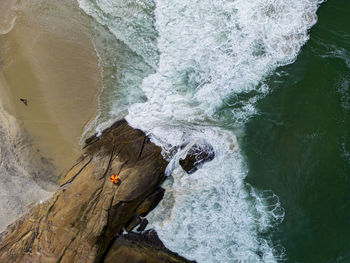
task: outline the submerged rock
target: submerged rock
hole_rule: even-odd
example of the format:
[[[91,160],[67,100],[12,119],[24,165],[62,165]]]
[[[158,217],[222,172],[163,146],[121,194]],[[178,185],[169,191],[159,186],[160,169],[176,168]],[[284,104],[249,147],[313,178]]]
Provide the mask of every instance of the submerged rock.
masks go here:
[[[93,136],[87,143],[85,153],[71,169],[63,179],[60,188],[51,199],[35,207],[27,214],[8,227],[0,236],[0,262],[100,262],[108,253],[113,241],[122,233],[124,228],[131,230],[141,221],[136,211],[143,215],[147,214],[159,201],[165,192],[158,187],[165,179],[164,173],[167,163],[162,157],[160,148],[149,142],[143,132],[133,129],[124,121],[120,121],[104,131],[101,136]],[[130,244],[112,245],[117,254],[125,253],[130,260],[125,256],[125,261],[115,260],[108,255],[109,262],[184,262],[179,261],[171,255],[167,256],[168,251],[154,249],[136,244]],[[114,185],[110,180],[110,176],[115,173],[121,178],[121,185]],[[170,257],[168,261],[160,261]]]
[[[194,144],[189,150],[185,158],[186,159],[180,159],[179,163],[184,170],[189,174],[191,174],[198,170],[204,163],[213,160],[215,156],[215,153],[213,147],[209,144]]]

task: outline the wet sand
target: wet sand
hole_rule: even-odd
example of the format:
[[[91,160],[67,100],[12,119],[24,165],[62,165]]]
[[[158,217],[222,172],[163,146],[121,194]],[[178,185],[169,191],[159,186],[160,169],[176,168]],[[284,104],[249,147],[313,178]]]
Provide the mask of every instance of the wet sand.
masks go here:
[[[2,21],[2,29],[10,28],[15,14],[15,22],[13,27],[7,34],[0,34],[0,98],[3,108],[18,121],[21,132],[20,140],[16,139],[14,143],[22,152],[16,151],[22,165],[29,170],[38,181],[42,179],[57,182],[59,176],[67,170],[81,153],[79,142],[81,135],[88,122],[96,115],[98,105],[97,100],[100,83],[100,71],[98,65],[98,58],[95,53],[90,35],[88,18],[80,10],[74,1],[66,0],[60,1],[50,0],[42,1],[24,0],[20,1],[2,0],[1,12],[6,9],[7,19]],[[15,11],[11,11],[10,6],[4,2],[14,4]],[[27,105],[20,101],[21,97],[27,100]]]

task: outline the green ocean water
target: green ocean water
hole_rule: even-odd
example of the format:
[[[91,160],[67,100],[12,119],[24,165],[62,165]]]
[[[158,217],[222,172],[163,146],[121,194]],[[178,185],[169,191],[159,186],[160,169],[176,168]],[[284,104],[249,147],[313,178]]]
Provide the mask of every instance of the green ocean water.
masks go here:
[[[281,204],[285,211],[284,221],[270,234],[274,242],[284,247],[287,262],[321,263],[336,262],[350,262],[350,60],[350,0],[331,0],[322,4],[318,12],[318,23],[310,30],[310,39],[303,48],[295,63],[281,68],[269,80],[269,85],[272,89],[271,93],[257,103],[259,114],[249,120],[246,126],[245,135],[241,143],[241,148],[249,168],[247,182],[259,189],[271,189],[280,199]]]
[[[326,2],[314,0],[243,1],[177,0],[143,0],[137,1],[79,0],[80,7],[93,18],[92,26],[96,31],[96,48],[100,55],[103,70],[104,88],[100,98],[100,114],[93,128],[98,131],[104,122],[125,116],[130,125],[146,132],[165,150],[195,142],[208,143],[214,147],[216,157],[191,176],[176,168],[177,159],[187,150],[181,150],[174,155],[169,170],[173,181],[167,188],[168,197],[154,211],[150,226],[155,229],[166,246],[181,255],[199,262],[324,262],[350,262],[350,183],[348,177],[350,173],[350,0],[330,0]],[[233,146],[238,136],[238,152]],[[321,6],[317,11],[318,23],[315,15],[319,2]]]

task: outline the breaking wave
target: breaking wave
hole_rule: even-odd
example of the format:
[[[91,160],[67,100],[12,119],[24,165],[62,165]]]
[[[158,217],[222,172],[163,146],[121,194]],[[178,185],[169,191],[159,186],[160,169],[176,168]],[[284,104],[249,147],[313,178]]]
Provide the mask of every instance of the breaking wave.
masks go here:
[[[260,191],[246,184],[244,180],[249,169],[240,153],[236,137],[243,133],[245,122],[256,113],[255,102],[270,92],[265,80],[276,68],[293,62],[308,39],[308,31],[317,21],[316,13],[320,0],[258,0],[254,1],[238,0],[194,0],[120,1],[98,0],[79,0],[80,7],[111,32],[117,41],[121,41],[133,56],[143,62],[141,73],[149,72],[142,82],[130,81],[118,86],[118,92],[125,94],[143,93],[139,100],[128,103],[127,121],[134,127],[142,130],[151,135],[153,141],[163,147],[164,153],[171,162],[166,172],[173,177],[166,182],[167,194],[160,206],[155,209],[150,216],[152,225],[168,248],[188,258],[201,262],[274,262],[283,258],[284,250],[270,242],[267,232],[283,220],[284,212],[276,195],[270,191]],[[192,145],[198,142],[206,142],[214,148],[216,158],[191,175],[186,174],[178,165],[178,161]],[[114,118],[121,117],[122,113],[116,109],[122,104],[122,98],[111,102],[114,106],[109,113]],[[125,64],[125,68],[139,69],[141,65],[130,63]],[[126,77],[121,74],[119,82]]]

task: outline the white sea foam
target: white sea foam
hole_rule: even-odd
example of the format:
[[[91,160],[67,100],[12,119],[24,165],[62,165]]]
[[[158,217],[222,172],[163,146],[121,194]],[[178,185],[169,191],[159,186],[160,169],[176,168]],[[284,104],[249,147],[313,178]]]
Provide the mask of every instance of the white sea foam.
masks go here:
[[[325,54],[320,56],[323,58],[336,58],[341,59],[345,62],[347,67],[350,68],[350,52],[344,48],[338,47],[335,45],[331,45],[327,46],[327,48],[329,51]],[[324,44],[320,43],[322,44],[320,45],[326,45]]]
[[[142,56],[151,66],[156,67],[158,60],[158,53],[156,45],[157,33],[154,28],[153,14],[152,13],[154,9],[154,1],[148,0],[78,0],[79,6],[88,14],[95,18],[100,24],[104,25],[121,41],[122,41],[137,54]]]
[[[133,106],[129,111],[129,120],[147,130],[160,125],[164,119],[164,125],[171,123],[183,121],[191,123],[211,119],[217,107],[221,105],[226,97],[233,94],[254,91],[266,92],[266,89],[257,90],[258,85],[264,77],[278,66],[292,62],[308,38],[307,31],[316,21],[317,1],[266,1],[186,1],[182,0],[176,1],[157,1],[156,10],[156,27],[159,33],[158,47],[161,54],[157,74],[152,75],[145,79],[142,87],[148,99],[146,104]],[[237,115],[249,117],[256,110],[248,100],[241,108],[235,110]]]
[[[14,28],[17,17],[13,17],[9,24],[8,28],[4,29],[0,28],[0,35],[4,35],[7,34],[12,31],[13,27]]]
[[[166,172],[174,177],[167,182],[168,191],[161,205],[152,212],[151,222],[168,248],[198,262],[274,262],[284,255],[263,235],[272,227],[283,220],[284,212],[276,195],[268,191],[259,191],[243,183],[248,170],[239,151],[235,135],[228,127],[239,129],[256,110],[253,104],[269,91],[263,79],[279,66],[294,62],[302,46],[308,39],[308,29],[317,21],[316,14],[319,0],[190,0],[157,0],[154,5],[149,1],[133,1],[139,5],[147,3],[149,7],[155,8],[153,21],[158,33],[157,46],[144,44],[150,39],[148,23],[144,38],[140,31],[144,29],[137,18],[143,17],[138,11],[133,18],[127,17],[123,23],[122,13],[116,20],[117,5],[107,0],[90,0],[96,4],[87,6],[87,0],[80,0],[81,6],[102,23],[109,26],[111,31],[152,65],[158,64],[157,71],[143,80],[142,89],[147,98],[147,102],[131,105],[127,119],[132,126],[151,134],[153,141],[162,146],[165,152],[169,152],[177,146],[189,145],[174,155]],[[185,155],[189,147],[198,141],[210,143],[215,149],[215,159],[191,175],[185,174],[177,164],[178,159]],[[130,33],[117,27],[129,23]],[[125,89],[134,89],[128,85]],[[154,14],[149,9],[147,13]]]
[[[95,49],[100,59],[99,65],[102,70],[103,87],[99,99],[99,114],[86,130],[81,139],[84,140],[95,129],[100,132],[107,127],[117,119],[124,117],[127,113],[129,105],[146,100],[141,88],[140,88],[143,78],[154,72],[157,66],[159,57],[157,47],[157,32],[154,26],[154,16],[153,12],[155,5],[153,1],[147,0],[140,1],[128,0],[115,0],[111,1],[105,0],[78,0],[79,6],[96,21],[91,22],[93,29],[93,40],[95,45]]]
[[[345,74],[345,75],[340,77],[336,84],[337,86],[337,91],[341,96],[341,105],[346,115],[348,115],[350,112],[350,74]]]
[[[246,170],[235,140],[235,136],[230,132],[216,128],[193,131],[185,138],[192,143],[209,140],[215,151],[215,159],[207,163],[198,171],[190,175],[186,174],[181,168],[177,167],[172,172],[173,181],[165,185],[167,194],[158,208],[150,214],[149,219],[151,226],[155,228],[160,237],[167,247],[190,259],[200,262],[274,262],[276,251],[269,241],[262,238],[260,234],[265,233],[277,223],[283,220],[284,212],[280,205],[278,198],[271,192],[260,193],[248,186],[243,181],[246,175]],[[188,149],[184,149],[176,155],[173,161],[183,157]]]
[[[247,170],[237,148],[229,147],[235,139],[234,134],[212,126],[219,126],[220,122],[216,117],[218,111],[228,97],[252,92],[256,94],[240,101],[238,107],[231,107],[231,121],[237,126],[242,125],[255,111],[254,102],[268,91],[267,85],[261,85],[262,80],[277,67],[294,61],[301,47],[308,39],[307,31],[316,21],[317,1],[214,1],[158,0],[156,7],[156,27],[159,33],[158,46],[160,53],[159,67],[157,72],[144,80],[142,87],[149,101],[134,105],[129,109],[128,121],[134,126],[142,129],[153,135],[153,139],[165,148],[169,145],[177,145],[198,140],[205,140],[214,146],[216,156],[214,160],[192,175],[185,175],[181,169],[173,166],[174,185],[169,189],[173,194],[174,200],[169,217],[159,221],[157,218],[162,215],[161,208],[155,210],[152,223],[167,247],[188,258],[203,262],[273,262],[283,256],[267,239],[262,238],[263,233],[283,219],[284,213],[275,194],[259,193],[253,190],[249,191],[244,182]],[[173,159],[178,159],[181,152]],[[166,204],[173,203],[165,200]]]
[[[10,142],[16,137],[20,137],[18,133],[19,129],[17,122],[14,117],[8,114],[0,105],[0,233],[4,230],[6,226],[13,222],[20,215],[27,211],[28,207],[36,203],[40,200],[46,200],[52,196],[52,192],[46,191],[36,183],[32,176],[27,172],[22,163],[20,163]]]

